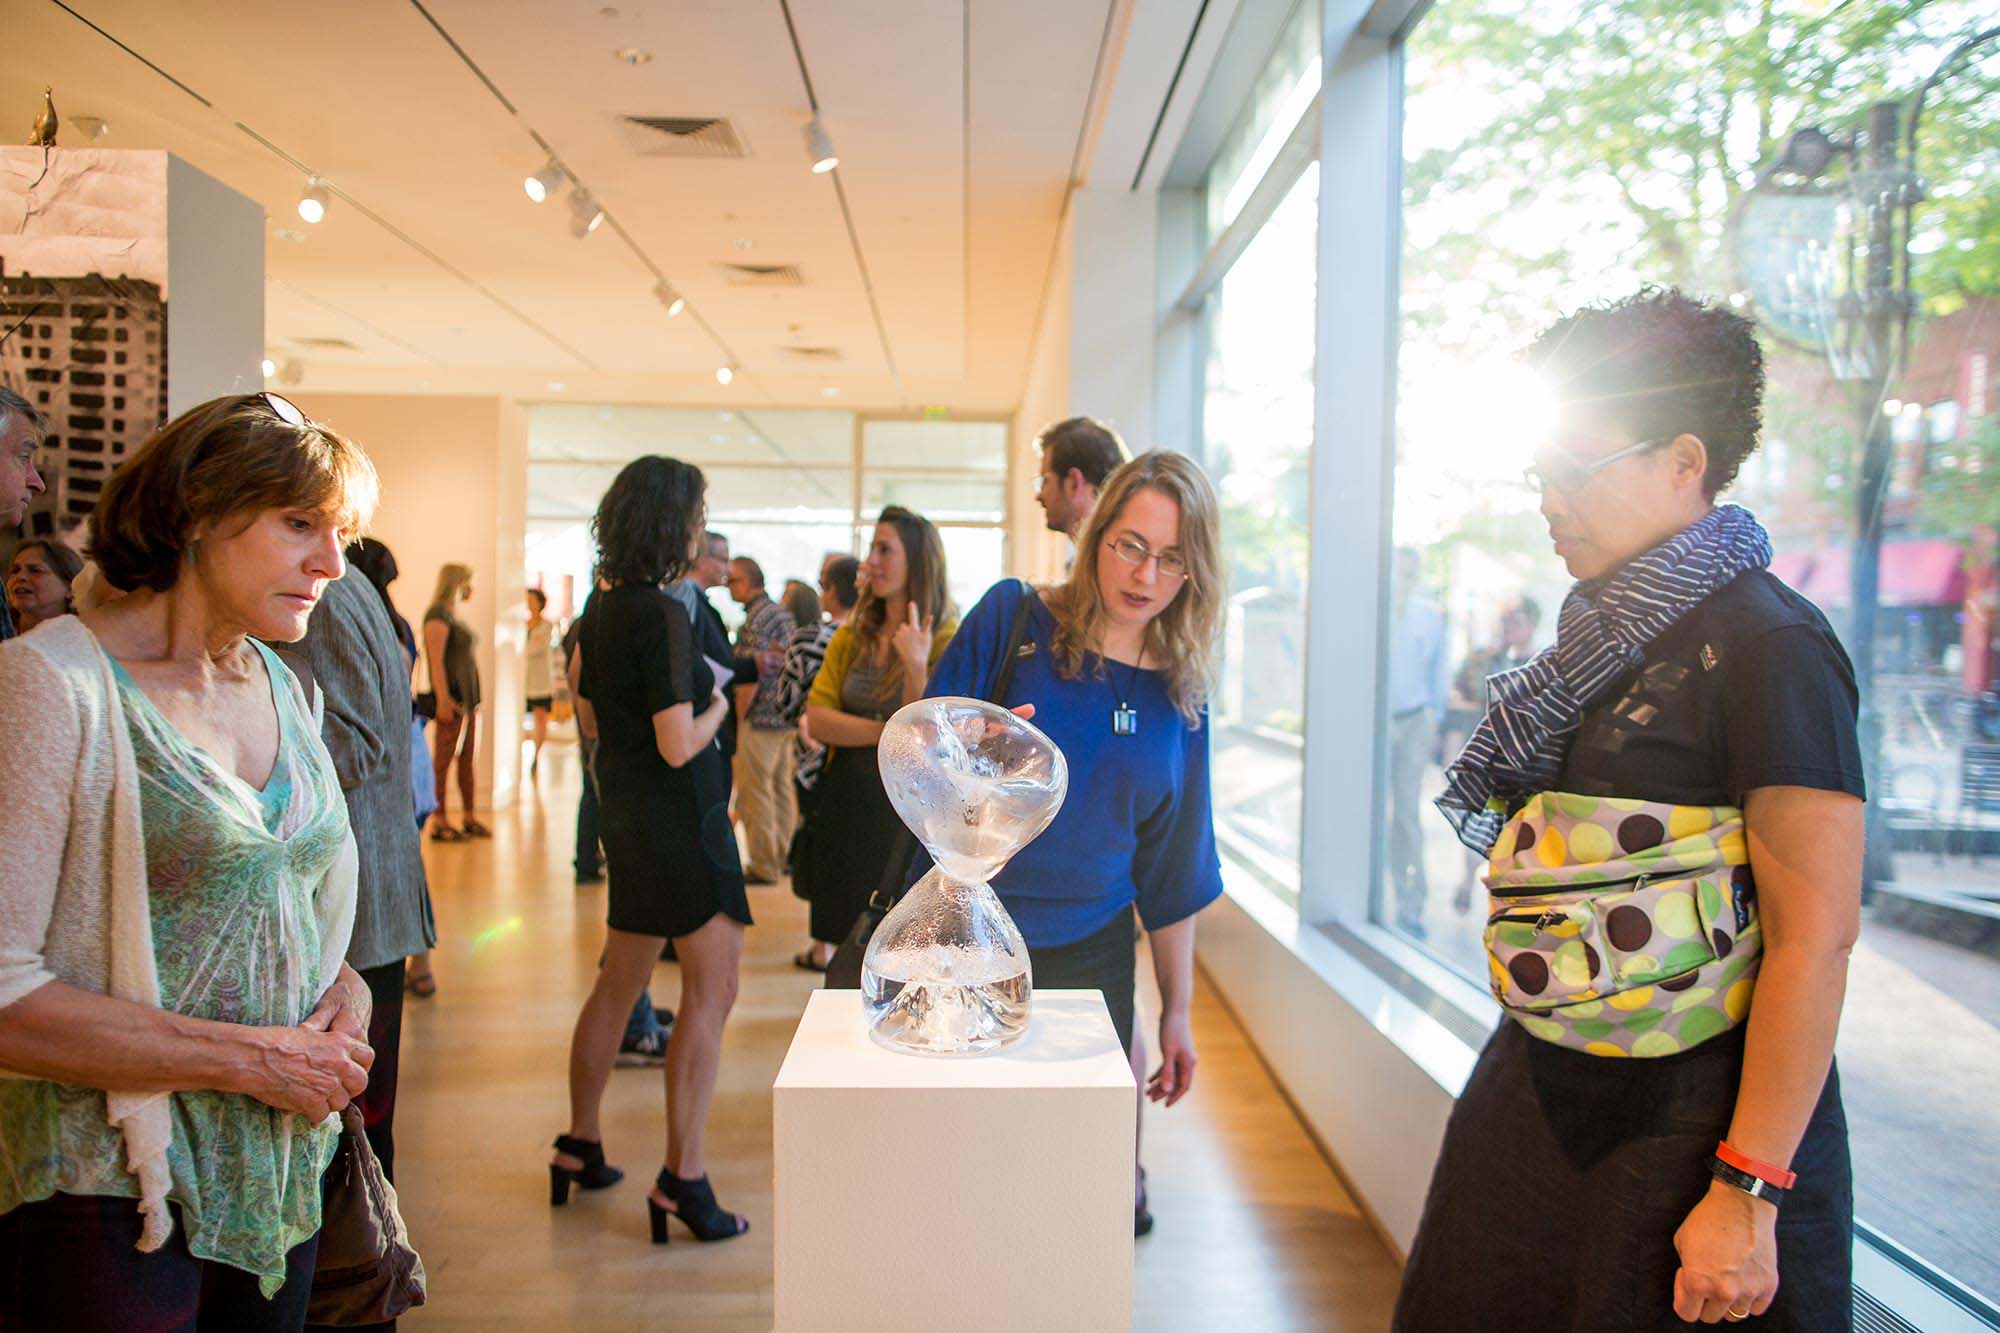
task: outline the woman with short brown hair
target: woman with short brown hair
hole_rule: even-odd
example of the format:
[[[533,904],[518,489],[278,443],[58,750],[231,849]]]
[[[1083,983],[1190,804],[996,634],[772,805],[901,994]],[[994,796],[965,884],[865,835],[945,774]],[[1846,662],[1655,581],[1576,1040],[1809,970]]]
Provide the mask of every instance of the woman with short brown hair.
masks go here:
[[[375,503],[376,475],[360,449],[272,394],[215,399],[173,421],[118,470],[96,507],[94,558],[122,596],[0,646],[0,807],[10,812],[9,873],[0,882],[0,1158],[0,1327],[299,1329],[304,1318],[320,1221],[319,1181],[336,1145],[339,1109],[367,1085],[369,990],[343,959],[354,914],[355,852],[337,776],[304,690],[264,641],[295,641]]]

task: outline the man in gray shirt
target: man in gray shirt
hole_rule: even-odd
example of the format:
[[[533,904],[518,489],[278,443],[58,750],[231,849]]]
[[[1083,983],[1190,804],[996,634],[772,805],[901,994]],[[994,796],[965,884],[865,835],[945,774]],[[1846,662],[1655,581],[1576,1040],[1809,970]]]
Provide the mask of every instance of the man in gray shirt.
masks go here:
[[[359,857],[356,916],[346,959],[369,985],[374,1004],[368,1039],[376,1054],[367,1089],[359,1099],[370,1141],[386,1173],[393,1177],[393,1116],[396,1091],[405,957],[431,948],[436,937],[415,818],[412,774],[410,666],[379,593],[363,574],[354,571],[328,585],[294,653],[304,659],[324,700],[324,736],[344,793]]]

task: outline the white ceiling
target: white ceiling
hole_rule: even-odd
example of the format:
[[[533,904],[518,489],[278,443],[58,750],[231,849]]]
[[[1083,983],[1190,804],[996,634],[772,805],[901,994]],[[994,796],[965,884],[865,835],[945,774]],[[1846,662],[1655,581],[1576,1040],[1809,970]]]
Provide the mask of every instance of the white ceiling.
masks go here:
[[[274,358],[300,357],[311,390],[502,392],[528,399],[896,409],[941,402],[960,412],[1007,413],[1017,401],[1067,181],[1083,140],[1109,114],[1116,82],[1153,107],[1182,52],[1171,39],[1119,54],[1127,34],[1186,22],[1180,1],[1152,10],[1137,0],[793,0],[793,13],[876,299],[872,306],[831,178],[808,173],[801,133],[808,100],[777,0],[687,0],[607,6],[575,0],[425,0],[432,14],[520,112],[511,116],[409,0],[253,5],[232,0],[10,0],[0,56],[0,123],[27,125],[48,82],[64,115],[101,115],[112,128],[91,147],[168,149],[255,199],[267,210],[267,342]],[[526,126],[547,139],[719,338],[688,316],[670,322],[651,294],[653,275],[608,226],[580,242],[569,236],[567,198],[530,205],[519,182],[543,163]],[[747,161],[690,160],[635,155],[614,120],[620,114],[729,117],[750,149]],[[247,134],[239,122],[345,192],[317,228],[296,219],[302,173]],[[778,291],[727,286],[718,264],[797,264],[807,285]],[[785,344],[838,347],[841,360],[799,364]],[[712,371],[732,354],[745,372],[725,390]],[[613,54],[626,46],[651,52],[650,63],[628,66]],[[314,349],[300,339],[345,339],[353,351]]]

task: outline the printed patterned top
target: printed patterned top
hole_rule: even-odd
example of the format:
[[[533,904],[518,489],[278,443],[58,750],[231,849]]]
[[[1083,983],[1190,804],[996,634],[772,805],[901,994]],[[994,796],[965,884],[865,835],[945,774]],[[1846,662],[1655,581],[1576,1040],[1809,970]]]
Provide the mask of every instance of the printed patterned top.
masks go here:
[[[799,627],[792,636],[776,686],[776,712],[787,726],[795,726],[803,713],[813,684],[823,664],[827,647],[837,627],[829,622]],[[812,789],[825,763],[828,749],[822,745],[810,750],[800,748],[797,779],[801,787]]]
[[[745,607],[746,619],[736,635],[735,650],[743,656],[785,652],[796,628],[794,617],[766,594],[760,594]],[[746,714],[750,726],[763,730],[787,730],[791,724],[784,720],[777,707],[777,677],[768,670],[760,670],[755,693]]]
[[[332,977],[321,977],[321,927],[313,899],[340,853],[348,818],[331,762],[298,704],[286,667],[259,643],[280,720],[279,758],[261,792],[189,742],[114,661],[113,667],[138,770],[152,931],[162,1008],[209,1020],[258,1026],[294,1026],[308,1015]],[[254,1273],[266,1298],[283,1286],[286,1252],[321,1226],[319,1182],[337,1144],[338,1118],[314,1126],[243,1094],[189,1090],[171,1095],[170,1198],[178,1206],[191,1253]],[[42,1080],[0,1079],[0,1213],[58,1194],[138,1198],[139,1182],[126,1167],[120,1131],[108,1122],[105,1092]]]

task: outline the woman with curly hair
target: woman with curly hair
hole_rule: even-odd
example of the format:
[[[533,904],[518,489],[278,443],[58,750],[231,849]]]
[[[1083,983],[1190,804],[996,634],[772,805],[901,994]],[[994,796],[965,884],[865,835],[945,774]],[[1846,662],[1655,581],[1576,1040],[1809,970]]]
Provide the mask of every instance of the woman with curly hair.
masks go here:
[[[609,874],[607,940],[601,967],[574,1029],[569,1064],[571,1119],[550,1163],[551,1204],[565,1204],[572,1184],[595,1190],[615,1184],[624,1173],[605,1162],[599,1106],[627,1019],[668,939],[675,945],[683,980],[679,1013],[666,1049],[667,1152],[648,1202],[654,1243],[667,1242],[669,1217],[676,1217],[704,1242],[733,1238],[748,1230],[748,1221],[719,1207],[705,1170],[703,1133],[718,1070],[724,1024],[736,997],[744,928],[752,923],[735,837],[728,818],[725,762],[715,739],[730,703],[701,652],[689,610],[663,587],[687,571],[703,532],[705,480],[699,468],[673,459],[650,455],[627,464],[607,490],[593,523],[601,584],[580,632],[576,653],[580,716],[595,735],[601,835]]]
[[[1528,475],[1558,556],[1576,582],[1560,611],[1555,645],[1487,682],[1487,712],[1449,768],[1438,807],[1470,850],[1489,858],[1489,983],[1504,1012],[1449,1118],[1393,1325],[1404,1333],[1473,1329],[1679,1330],[1696,1321],[1826,1333],[1851,1328],[1852,1176],[1833,1047],[1859,918],[1864,796],[1854,671],[1823,614],[1769,571],[1771,541],[1749,510],[1716,500],[1758,443],[1764,364],[1749,320],[1667,289],[1561,319],[1528,350],[1562,408]]]
[[[1216,494],[1198,465],[1184,455],[1160,450],[1143,454],[1113,471],[1081,532],[1068,582],[1038,595],[1012,579],[998,584],[973,609],[929,680],[928,694],[985,697],[998,672],[1022,597],[1033,597],[1024,645],[1033,653],[1018,660],[1003,703],[1033,718],[1070,759],[1068,796],[1050,827],[1016,855],[992,882],[1028,944],[1035,986],[1100,990],[1126,1051],[1136,1050],[1134,907],[1148,931],[1162,999],[1159,1066],[1145,1094],[1170,1106],[1188,1092],[1196,1062],[1190,1022],[1196,913],[1221,894],[1221,877],[1212,817],[1207,700],[1226,595]],[[1135,1232],[1151,1230],[1142,1171],[1135,1174]]]

